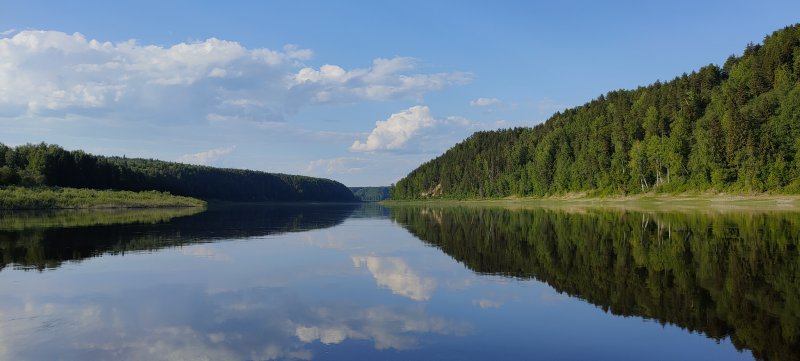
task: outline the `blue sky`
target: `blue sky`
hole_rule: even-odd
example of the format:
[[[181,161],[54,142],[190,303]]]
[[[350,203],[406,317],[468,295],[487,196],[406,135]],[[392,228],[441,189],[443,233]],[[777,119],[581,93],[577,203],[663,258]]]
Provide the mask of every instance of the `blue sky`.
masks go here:
[[[126,2],[63,1],[0,1],[0,142],[12,145],[43,141],[99,154],[154,158],[210,165],[319,176],[335,179],[351,186],[386,185],[396,181],[418,165],[438,155],[476,130],[535,125],[559,109],[581,104],[612,89],[629,88],[671,78],[710,63],[721,64],[729,54],[739,54],[748,42],[760,42],[767,33],[800,21],[800,1],[617,1],[499,2],[413,1],[391,2],[359,1],[222,1],[161,1]]]

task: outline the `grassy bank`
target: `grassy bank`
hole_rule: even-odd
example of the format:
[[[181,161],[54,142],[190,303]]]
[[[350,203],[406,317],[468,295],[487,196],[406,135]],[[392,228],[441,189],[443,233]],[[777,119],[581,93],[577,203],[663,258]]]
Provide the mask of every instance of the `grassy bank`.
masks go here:
[[[120,208],[156,208],[179,207],[203,207],[207,204],[202,200],[186,197],[172,195],[168,193],[153,191],[135,192],[123,191],[63,188],[52,188],[40,187],[36,188],[16,187],[1,187],[0,192],[0,209],[12,210],[33,209],[97,209]]]
[[[54,228],[74,228],[96,226],[127,224],[155,224],[169,221],[174,218],[194,215],[206,210],[200,207],[173,207],[171,208],[125,208],[103,209],[59,209],[37,210],[0,210],[0,231],[13,231],[38,230]]]
[[[762,193],[746,194],[706,193],[679,193],[675,194],[661,193],[649,193],[625,196],[595,196],[584,193],[572,193],[563,195],[544,197],[512,197],[489,199],[441,199],[419,200],[389,200],[381,202],[386,205],[415,204],[458,205],[492,205],[534,207],[559,207],[583,206],[618,208],[654,209],[663,208],[675,209],[686,208],[731,209],[800,209],[800,195],[786,195]]]

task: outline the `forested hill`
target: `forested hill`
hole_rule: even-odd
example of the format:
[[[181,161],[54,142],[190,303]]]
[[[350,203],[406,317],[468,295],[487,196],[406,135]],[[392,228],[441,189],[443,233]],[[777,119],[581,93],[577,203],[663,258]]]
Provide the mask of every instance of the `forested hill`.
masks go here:
[[[173,194],[211,200],[246,201],[356,201],[351,191],[341,183],[327,179],[235,169],[226,169],[154,160],[96,156],[80,151],[68,151],[58,146],[43,144],[30,144],[11,148],[0,144],[0,186],[14,185],[29,186],[52,186],[82,188],[128,190],[133,191],[152,190],[165,191]]]
[[[654,191],[671,192],[712,190],[734,192],[770,191],[800,193],[800,43],[800,25],[792,25],[767,36],[762,45],[749,44],[741,56],[730,56],[722,67],[710,65],[665,83],[658,82],[638,89],[613,91],[581,106],[557,113],[545,122],[532,128],[519,128],[476,133],[444,154],[422,165],[396,184],[392,199],[437,197],[446,198],[500,197],[515,195],[536,196],[586,191],[592,194],[622,194]]]
[[[366,202],[375,202],[384,200],[389,199],[390,195],[390,187],[384,186],[376,186],[372,187],[349,187],[357,199]]]

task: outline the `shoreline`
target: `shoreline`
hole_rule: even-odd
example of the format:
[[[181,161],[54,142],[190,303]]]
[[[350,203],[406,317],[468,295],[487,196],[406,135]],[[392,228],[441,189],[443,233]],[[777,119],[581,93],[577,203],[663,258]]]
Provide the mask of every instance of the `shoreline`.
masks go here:
[[[707,194],[678,193],[674,194],[657,194],[650,193],[622,196],[595,197],[582,194],[572,194],[544,197],[513,197],[482,199],[424,199],[402,200],[386,200],[379,203],[387,206],[408,204],[409,205],[483,205],[531,207],[575,207],[598,208],[628,208],[655,209],[660,208],[681,209],[738,210],[800,210],[800,195],[778,194],[741,194],[729,193]]]
[[[207,202],[194,198],[174,195],[165,192],[151,191],[144,191],[138,192],[114,190],[104,190],[80,188],[41,187],[33,188],[14,186],[10,187],[0,187],[0,211],[35,211],[58,210],[89,210],[136,209],[194,208],[207,208]]]

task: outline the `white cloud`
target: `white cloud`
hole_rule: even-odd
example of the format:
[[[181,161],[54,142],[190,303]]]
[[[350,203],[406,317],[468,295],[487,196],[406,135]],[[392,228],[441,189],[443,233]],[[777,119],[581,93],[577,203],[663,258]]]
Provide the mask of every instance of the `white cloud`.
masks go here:
[[[420,129],[424,128],[433,127],[438,122],[430,115],[430,109],[426,106],[415,106],[401,112],[392,114],[387,120],[381,121],[376,121],[376,126],[368,136],[365,143],[357,140],[351,145],[350,149],[354,151],[369,151],[398,149],[407,143],[411,137],[415,135]]]
[[[221,157],[231,153],[235,150],[236,146],[231,146],[224,148],[217,148],[202,152],[192,154],[188,154],[180,156],[177,160],[179,162],[192,164],[207,165],[213,162]]]
[[[405,74],[416,67],[415,59],[406,57],[396,57],[391,59],[378,58],[373,61],[372,68],[347,70],[335,65],[328,64],[321,66],[318,70],[308,67],[300,69],[294,77],[293,90],[294,94],[305,94],[300,98],[309,99],[316,103],[347,102],[366,100],[383,100],[403,98],[419,98],[423,93],[434,90],[438,90],[450,85],[465,84],[471,80],[471,74],[464,73]]]
[[[394,257],[358,256],[352,258],[355,267],[360,267],[365,266],[370,272],[376,280],[379,286],[386,287],[390,289],[392,293],[404,296],[416,301],[424,301],[430,299],[432,293],[436,286],[434,279],[421,277],[414,272],[402,259]]]
[[[312,58],[313,51],[289,44],[279,51],[262,48],[248,49],[237,42],[212,38],[203,41],[180,43],[169,46],[141,44],[134,40],[115,43],[86,38],[80,33],[69,34],[56,31],[9,31],[0,34],[0,117],[15,119],[25,117],[30,122],[37,118],[63,119],[71,114],[100,119],[121,119],[140,122],[192,122],[225,119],[240,119],[255,122],[283,120],[284,115],[310,105],[324,103],[347,103],[412,98],[420,98],[424,93],[470,81],[469,73],[443,73],[427,74],[415,73],[415,61],[409,58],[375,59],[369,68],[345,69],[336,65],[325,65],[316,70],[301,63]]]
[[[459,125],[463,127],[469,127],[473,125],[473,124],[469,119],[462,116],[447,116],[449,117],[445,118],[443,123],[448,124],[454,124]]]
[[[0,36],[7,36],[12,34],[16,32],[17,30],[13,28],[12,29],[8,29],[4,31],[0,32]]]
[[[476,130],[482,129],[482,125],[462,116],[450,116],[442,118],[437,118],[432,115],[428,106],[415,106],[399,112],[392,114],[385,120],[375,122],[375,126],[364,141],[356,140],[350,146],[350,151],[357,152],[391,151],[396,154],[411,150],[418,153],[439,153],[468,136]]]
[[[292,58],[303,61],[311,59],[313,56],[313,51],[309,49],[303,49],[294,44],[288,44],[283,47],[284,52]]]
[[[477,99],[470,101],[470,105],[474,107],[484,107],[492,105],[500,104],[502,102],[498,99],[496,98],[486,98],[482,97]]]

